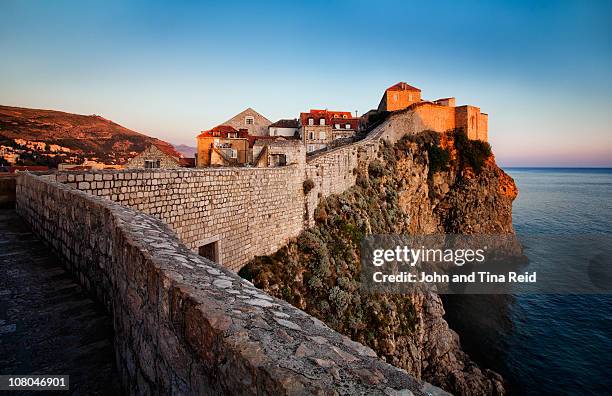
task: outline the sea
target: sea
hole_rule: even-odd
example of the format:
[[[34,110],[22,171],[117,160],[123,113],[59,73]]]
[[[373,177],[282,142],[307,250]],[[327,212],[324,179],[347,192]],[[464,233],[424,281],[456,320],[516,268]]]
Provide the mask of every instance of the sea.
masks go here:
[[[446,317],[451,327],[459,333],[463,348],[477,362],[502,374],[508,384],[511,395],[612,395],[612,294],[515,294],[490,296],[444,296]],[[518,236],[548,234],[567,235],[569,239],[576,235],[612,235],[612,169],[509,168],[504,170],[513,177],[519,189],[519,195],[513,204],[513,223]],[[545,270],[560,265],[546,250],[546,246],[531,246],[524,251],[529,261],[524,270]],[[607,258],[605,265],[612,265],[612,258]]]

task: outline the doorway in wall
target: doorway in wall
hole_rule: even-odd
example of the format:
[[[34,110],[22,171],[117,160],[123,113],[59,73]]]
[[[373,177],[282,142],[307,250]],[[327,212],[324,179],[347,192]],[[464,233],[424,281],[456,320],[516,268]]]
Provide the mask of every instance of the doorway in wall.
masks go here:
[[[203,245],[198,248],[198,253],[199,255],[208,259],[216,263],[219,263],[219,252],[218,241],[214,241]]]

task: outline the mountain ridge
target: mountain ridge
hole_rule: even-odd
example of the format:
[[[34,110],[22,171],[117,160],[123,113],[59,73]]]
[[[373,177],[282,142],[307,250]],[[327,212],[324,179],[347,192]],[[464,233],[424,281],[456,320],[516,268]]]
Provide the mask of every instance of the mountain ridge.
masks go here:
[[[55,144],[68,148],[78,157],[95,159],[108,164],[120,164],[142,151],[152,144],[168,148],[175,151],[174,146],[167,142],[127,128],[107,118],[97,115],[87,115],[71,113],[57,110],[30,108],[0,105],[0,143],[6,144],[17,139]]]

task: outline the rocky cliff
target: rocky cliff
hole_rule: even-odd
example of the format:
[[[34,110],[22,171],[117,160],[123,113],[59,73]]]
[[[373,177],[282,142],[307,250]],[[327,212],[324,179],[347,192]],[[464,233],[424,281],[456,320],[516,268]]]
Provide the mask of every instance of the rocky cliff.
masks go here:
[[[467,140],[460,132],[436,133],[425,132],[418,135],[406,136],[394,145],[382,141],[377,160],[371,161],[366,172],[357,171],[357,184],[346,192],[323,199],[315,213],[316,225],[305,231],[295,240],[272,256],[258,257],[242,269],[240,274],[258,286],[319,318],[335,329],[372,348],[386,361],[446,390],[461,395],[500,395],[505,393],[503,379],[495,372],[479,367],[461,350],[459,338],[444,320],[444,308],[438,295],[430,292],[420,292],[409,295],[365,294],[359,290],[360,270],[359,249],[361,237],[368,234],[495,233],[513,233],[511,209],[517,190],[512,179],[496,166],[489,144]]]

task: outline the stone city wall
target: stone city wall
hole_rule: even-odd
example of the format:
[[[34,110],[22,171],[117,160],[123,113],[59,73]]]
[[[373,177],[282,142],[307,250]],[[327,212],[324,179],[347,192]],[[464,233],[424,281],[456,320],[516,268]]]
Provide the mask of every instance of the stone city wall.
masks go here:
[[[63,172],[55,173],[56,180],[96,196],[101,196],[159,218],[171,227],[188,247],[195,251],[201,246],[214,243],[218,252],[214,260],[235,271],[254,257],[273,253],[314,222],[314,211],[321,199],[333,194],[340,194],[355,184],[357,171],[367,172],[369,162],[377,157],[382,139],[393,143],[406,134],[414,134],[428,129],[442,131],[454,128],[454,109],[423,102],[411,110],[395,112],[364,139],[358,142],[309,156],[306,163],[300,161],[290,166],[270,168],[247,168],[243,167],[161,170],[128,170]],[[304,180],[312,180],[315,186],[305,196],[303,186]]]
[[[357,171],[367,173],[368,166],[371,161],[378,158],[380,145],[384,139],[392,144],[407,134],[416,134],[426,130],[431,130],[442,132],[455,129],[455,109],[448,107],[424,102],[416,105],[407,110],[393,113],[380,125],[371,131],[365,139],[355,143],[313,155],[307,158],[306,177],[314,182],[314,187],[307,196],[305,208],[308,227],[314,224],[314,210],[321,199],[333,194],[339,194],[354,186],[356,181]]]
[[[179,236],[184,244],[195,251],[205,244],[214,243],[219,253],[216,261],[233,270],[237,271],[256,255],[267,255],[273,253],[302,231],[304,222],[303,164],[273,168],[224,168],[161,170],[139,170],[60,172],[55,174],[56,180],[95,196],[105,197],[141,212],[153,215],[169,225]]]
[[[227,269],[193,253],[166,224],[156,218],[98,196],[92,195],[55,181],[55,176],[38,176],[26,173],[18,176],[16,210],[42,240],[52,249],[81,284],[101,301],[114,318],[116,360],[125,394],[192,394],[207,395],[230,394],[359,394],[404,395],[444,394],[441,390],[416,380],[405,372],[378,360],[373,351],[328,328],[323,323],[283,301],[265,294]]]

